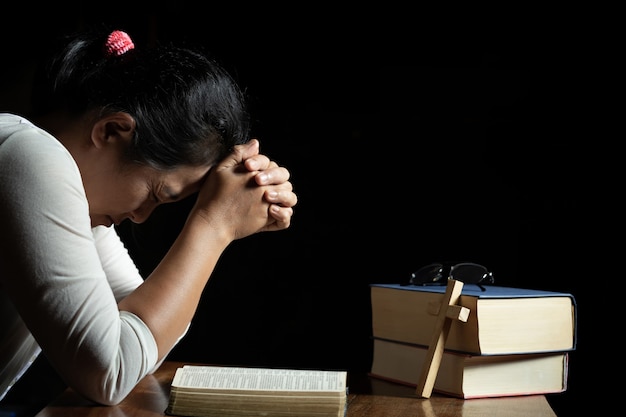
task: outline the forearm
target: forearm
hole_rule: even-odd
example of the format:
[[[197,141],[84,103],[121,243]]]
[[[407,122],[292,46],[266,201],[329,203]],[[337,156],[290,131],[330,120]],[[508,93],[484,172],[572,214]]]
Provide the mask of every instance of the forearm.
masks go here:
[[[231,240],[203,218],[191,214],[181,232],[164,258],[142,285],[120,303],[118,308],[134,313],[143,320],[150,329],[157,343],[160,358],[167,354],[187,327],[196,312],[201,295],[219,258]]]
[[[199,193],[197,200],[180,234],[164,258],[141,286],[119,304],[120,309],[134,313],[148,326],[156,341],[160,359],[167,354],[185,330],[196,312],[202,293],[223,251],[233,241],[261,231],[280,230],[289,226],[293,206],[297,199],[288,180],[288,171],[275,165],[268,159],[258,154],[258,142],[253,140],[249,144],[237,146],[233,152],[212,170]],[[267,191],[276,191],[271,199],[265,195]],[[259,171],[263,171],[263,179],[256,178]],[[278,208],[277,213],[269,208]],[[246,160],[247,166],[241,164]]]

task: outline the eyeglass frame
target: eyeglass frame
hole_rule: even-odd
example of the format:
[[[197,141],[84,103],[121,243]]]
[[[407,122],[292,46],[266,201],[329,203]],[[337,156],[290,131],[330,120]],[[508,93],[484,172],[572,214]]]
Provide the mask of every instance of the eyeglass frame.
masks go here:
[[[411,274],[408,285],[422,286],[435,285],[445,285],[445,281],[453,279],[454,270],[460,267],[465,266],[479,267],[484,271],[483,275],[476,281],[466,282],[468,281],[458,280],[467,284],[477,285],[481,291],[487,291],[483,285],[494,284],[494,277],[493,272],[481,264],[470,262],[460,262],[456,263],[450,262],[436,262],[420,267]],[[415,282],[417,273],[427,268],[437,268],[437,272],[433,277],[431,281]]]

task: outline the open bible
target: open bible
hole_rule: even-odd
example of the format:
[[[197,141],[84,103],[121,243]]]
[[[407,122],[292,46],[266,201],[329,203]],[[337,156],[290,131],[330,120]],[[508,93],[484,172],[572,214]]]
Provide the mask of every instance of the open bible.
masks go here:
[[[171,415],[197,417],[228,416],[290,416],[343,417],[346,411],[347,381],[347,371],[278,369],[245,367],[186,365],[177,369],[172,382],[169,401],[166,413]]]

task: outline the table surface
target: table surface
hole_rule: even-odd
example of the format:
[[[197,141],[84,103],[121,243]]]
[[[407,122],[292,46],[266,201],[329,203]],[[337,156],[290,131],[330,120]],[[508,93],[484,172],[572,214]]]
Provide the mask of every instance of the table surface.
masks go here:
[[[363,374],[349,374],[348,381],[349,388],[347,417],[405,417],[409,416],[442,417],[483,417],[487,416],[510,417],[557,417],[543,395],[464,400],[434,393],[429,399],[423,399],[416,397],[414,388],[376,379]],[[144,378],[123,402],[115,406],[105,406],[95,405],[79,396],[69,388],[61,396],[38,413],[35,417],[143,417],[164,416],[169,397],[170,387],[175,370],[183,365],[183,362],[166,361],[157,372]]]

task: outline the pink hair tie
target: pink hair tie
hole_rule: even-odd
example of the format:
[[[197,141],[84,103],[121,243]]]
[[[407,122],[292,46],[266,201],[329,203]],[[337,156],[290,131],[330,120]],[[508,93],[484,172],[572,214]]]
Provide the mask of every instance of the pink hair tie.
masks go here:
[[[122,55],[128,51],[134,49],[134,44],[129,36],[126,32],[117,30],[111,33],[107,39],[105,46],[105,53],[108,57],[113,56],[118,56]]]

